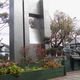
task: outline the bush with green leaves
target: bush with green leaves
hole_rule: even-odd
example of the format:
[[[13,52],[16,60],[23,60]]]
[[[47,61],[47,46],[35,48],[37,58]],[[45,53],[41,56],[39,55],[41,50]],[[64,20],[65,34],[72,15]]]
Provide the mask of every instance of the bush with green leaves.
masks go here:
[[[5,62],[7,63],[4,62],[2,63],[0,63],[0,75],[7,74],[9,74],[17,76],[21,73],[24,72],[24,69],[23,69],[15,64],[16,63],[9,62]]]

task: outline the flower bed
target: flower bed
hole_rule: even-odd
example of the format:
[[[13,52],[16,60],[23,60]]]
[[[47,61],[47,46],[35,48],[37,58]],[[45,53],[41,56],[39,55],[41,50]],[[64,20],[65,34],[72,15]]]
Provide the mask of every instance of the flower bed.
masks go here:
[[[36,71],[24,72],[22,73],[18,76],[17,77],[9,74],[0,75],[0,80],[45,80],[56,77],[63,76],[65,75],[64,71],[64,67],[60,67],[62,68],[51,69],[37,70]]]
[[[47,69],[35,71],[30,72],[26,72],[22,73],[19,77],[19,80],[45,80],[56,77],[63,76],[65,75],[64,71],[64,67],[59,67],[61,68],[51,69]]]
[[[54,60],[50,59],[46,59],[48,60],[42,60],[37,64],[32,64],[34,65],[29,64],[27,67],[26,65],[23,67],[24,68],[20,67],[14,63],[10,62],[6,62],[0,63],[0,80],[45,80],[56,77],[60,76],[64,76],[66,74],[64,65],[60,64],[62,62],[58,63],[60,62],[56,59]]]
[[[4,75],[9,74],[16,76],[17,76],[22,72],[25,70],[23,69],[15,64],[16,63],[8,62],[2,62],[4,63],[0,63],[0,75],[2,75],[6,74]]]
[[[14,76],[10,74],[2,74],[4,75],[0,75],[0,80],[17,80],[17,77]]]

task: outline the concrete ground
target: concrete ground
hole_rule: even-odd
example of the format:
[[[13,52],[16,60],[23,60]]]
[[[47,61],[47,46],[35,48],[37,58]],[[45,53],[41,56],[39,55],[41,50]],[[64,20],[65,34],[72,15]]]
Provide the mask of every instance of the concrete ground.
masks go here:
[[[49,80],[80,80],[80,71],[71,71],[73,72],[68,72],[66,76],[55,78]]]

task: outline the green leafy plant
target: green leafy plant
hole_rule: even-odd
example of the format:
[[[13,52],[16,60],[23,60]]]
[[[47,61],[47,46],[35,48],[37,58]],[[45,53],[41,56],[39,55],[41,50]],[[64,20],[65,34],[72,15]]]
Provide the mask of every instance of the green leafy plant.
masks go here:
[[[33,67],[25,67],[25,71],[28,72],[41,70],[44,70],[46,68],[40,67],[36,66],[38,67],[35,66]]]
[[[17,76],[21,73],[24,72],[24,69],[23,69],[15,64],[16,63],[10,62],[2,62],[4,63],[0,63],[0,75],[7,74],[9,74]]]

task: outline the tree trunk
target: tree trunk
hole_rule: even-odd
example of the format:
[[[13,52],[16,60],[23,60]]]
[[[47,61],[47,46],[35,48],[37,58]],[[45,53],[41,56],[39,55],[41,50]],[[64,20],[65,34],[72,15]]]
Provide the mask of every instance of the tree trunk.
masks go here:
[[[57,47],[60,46],[60,45],[63,41],[65,37],[65,34],[58,44]]]

